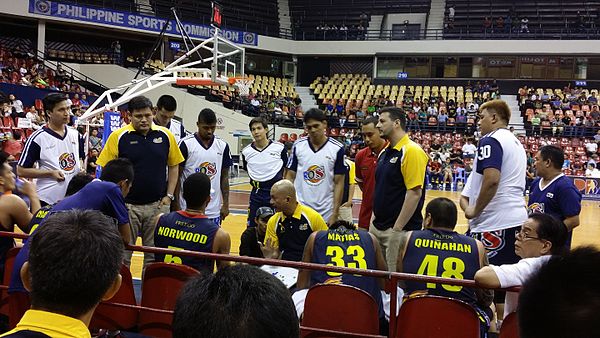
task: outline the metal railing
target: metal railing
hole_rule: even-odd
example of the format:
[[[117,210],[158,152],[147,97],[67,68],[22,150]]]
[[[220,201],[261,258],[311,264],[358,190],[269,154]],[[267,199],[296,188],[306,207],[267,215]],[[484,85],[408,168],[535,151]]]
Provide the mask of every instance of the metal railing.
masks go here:
[[[290,261],[250,257],[246,256],[237,256],[224,254],[208,253],[184,250],[174,250],[162,248],[133,245],[127,245],[127,250],[151,253],[170,254],[175,254],[179,256],[193,257],[214,260],[226,261],[256,265],[268,265],[294,268],[299,270],[304,269],[314,271],[318,271],[335,272],[380,278],[386,279],[389,283],[390,287],[390,308],[389,337],[395,337],[396,323],[398,315],[396,315],[397,307],[396,301],[397,297],[397,286],[399,281],[413,281],[427,283],[446,284],[474,288],[481,288],[473,280],[469,280],[448,278],[427,276],[414,274],[367,269],[363,269],[332,266],[321,264]],[[29,235],[10,232],[0,231],[0,237],[9,237],[21,239],[27,239]],[[153,311],[151,308],[122,304],[111,303],[112,305],[136,309]],[[154,312],[167,313],[173,313],[170,310],[154,309]],[[501,290],[514,291],[519,291],[518,286]],[[0,289],[6,289],[7,286],[0,285]],[[104,303],[111,304],[109,301]]]

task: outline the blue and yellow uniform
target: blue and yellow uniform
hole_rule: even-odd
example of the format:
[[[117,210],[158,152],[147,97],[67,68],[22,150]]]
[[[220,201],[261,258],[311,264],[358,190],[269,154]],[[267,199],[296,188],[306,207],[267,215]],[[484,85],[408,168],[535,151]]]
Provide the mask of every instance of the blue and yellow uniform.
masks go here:
[[[375,188],[373,206],[374,219],[373,224],[376,228],[383,231],[393,227],[403,206],[406,192],[419,186],[424,187],[425,183],[426,167],[429,159],[427,155],[419,145],[409,139],[407,134],[393,147],[388,147],[379,158],[375,175]],[[405,226],[403,230],[416,230],[421,228],[423,218],[421,213],[425,197],[425,190],[423,189],[422,194],[415,212]]]
[[[154,241],[155,246],[165,248],[176,250],[185,250],[210,253],[213,253],[213,243],[219,227],[214,221],[204,215],[197,215],[188,213],[184,211],[179,211],[163,215],[160,217],[156,226]],[[186,265],[196,269],[202,272],[212,273],[214,269],[214,260],[185,256],[178,257],[170,254],[166,255],[157,253],[154,260],[161,262],[180,264]]]
[[[403,260],[403,272],[408,273],[439,277],[473,280],[475,274],[480,268],[480,258],[477,240],[450,230],[434,229],[427,229],[420,231],[413,231],[408,242]],[[416,291],[427,291],[428,294],[454,298],[475,305],[477,301],[474,289],[459,286],[411,281],[406,281],[405,293],[409,294]]]
[[[128,158],[134,166],[135,179],[129,193],[125,199],[127,203],[136,204],[146,204],[158,201],[166,195],[167,183],[167,166],[177,165],[184,161],[183,156],[172,133],[166,128],[152,124],[151,128],[145,136],[139,133],[130,124],[111,133],[97,161],[98,165],[105,166],[109,161],[119,157]]]
[[[265,239],[265,243],[270,240],[272,245],[279,248],[282,253],[282,259],[293,261],[301,261],[305,245],[312,232],[322,230],[328,230],[327,225],[322,216],[317,212],[311,208],[298,203],[297,207],[291,217],[287,217],[281,212],[275,213],[268,221]]]
[[[325,264],[332,266],[366,269],[377,269],[376,252],[373,244],[373,240],[367,231],[348,229],[344,227],[340,227],[335,229],[330,229],[326,231],[319,231],[316,235],[314,241],[312,257],[312,263]],[[380,317],[384,317],[382,302],[381,291],[377,283],[377,278],[358,275],[348,274],[326,271],[311,271],[311,286],[320,283],[330,283],[350,285],[362,289],[371,295],[377,303]]]

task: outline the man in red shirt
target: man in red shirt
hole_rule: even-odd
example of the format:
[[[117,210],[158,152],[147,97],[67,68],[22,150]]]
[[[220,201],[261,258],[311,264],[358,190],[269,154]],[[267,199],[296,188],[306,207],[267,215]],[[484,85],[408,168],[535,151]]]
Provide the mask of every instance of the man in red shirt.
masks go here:
[[[363,139],[367,147],[359,151],[355,158],[355,172],[356,180],[363,194],[359,217],[359,226],[365,229],[369,228],[372,212],[373,195],[375,183],[375,173],[378,158],[382,151],[388,146],[388,142],[381,137],[379,131],[376,127],[378,121],[377,117],[369,117],[364,120],[362,128]]]

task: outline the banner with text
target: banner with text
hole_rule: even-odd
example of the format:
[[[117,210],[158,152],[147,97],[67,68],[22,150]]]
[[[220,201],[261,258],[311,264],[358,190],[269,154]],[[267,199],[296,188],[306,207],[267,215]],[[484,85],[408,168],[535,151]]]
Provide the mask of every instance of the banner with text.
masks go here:
[[[104,113],[104,124],[102,140],[102,144],[104,145],[108,139],[111,133],[115,131],[121,127],[121,114],[118,112],[113,112],[109,111]],[[98,165],[96,172],[96,177],[100,177],[101,173],[101,169]]]
[[[582,193],[583,199],[600,201],[600,178],[583,177],[575,176],[569,176],[572,180],[577,189]]]
[[[95,8],[74,4],[67,4],[56,1],[40,0],[29,0],[29,13],[59,18],[69,19],[86,22],[103,24],[118,27],[122,27],[160,33],[164,26],[167,25],[166,34],[180,36],[178,28],[174,20],[167,20],[146,15],[124,12],[108,9]],[[257,46],[258,42],[258,35],[254,33],[225,29],[221,29],[220,35],[224,38],[238,44]],[[214,32],[214,28],[210,26],[188,23],[182,23],[185,30],[191,38],[207,39],[213,36]]]

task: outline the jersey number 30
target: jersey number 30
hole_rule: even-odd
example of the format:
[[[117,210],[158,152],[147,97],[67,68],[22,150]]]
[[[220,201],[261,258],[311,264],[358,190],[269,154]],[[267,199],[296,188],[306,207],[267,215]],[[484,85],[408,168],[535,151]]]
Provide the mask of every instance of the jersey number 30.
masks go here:
[[[329,266],[345,267],[352,268],[367,269],[367,264],[365,258],[365,254],[364,249],[360,246],[356,245],[352,245],[347,248],[345,253],[342,247],[338,246],[328,246],[326,250],[326,255],[330,257],[330,263],[326,264]],[[327,272],[328,275],[335,277],[342,275],[342,273],[334,272]],[[344,256],[352,256],[353,262],[346,263]]]
[[[478,160],[483,160],[489,158],[491,155],[491,146],[489,145],[485,145],[482,147],[478,148]]]

